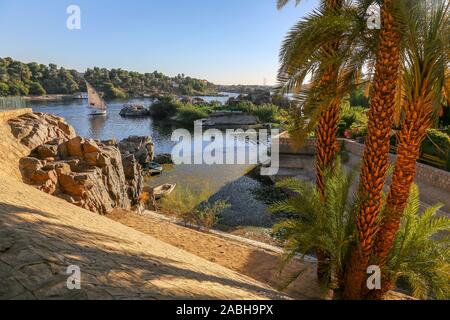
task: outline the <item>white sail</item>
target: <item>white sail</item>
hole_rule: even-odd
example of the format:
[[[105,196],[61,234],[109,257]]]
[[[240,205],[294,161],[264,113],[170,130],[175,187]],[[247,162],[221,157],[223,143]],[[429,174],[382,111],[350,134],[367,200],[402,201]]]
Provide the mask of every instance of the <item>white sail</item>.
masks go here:
[[[86,83],[88,95],[88,103],[91,108],[96,108],[104,110],[106,110],[106,104],[104,101],[92,86],[87,82]]]

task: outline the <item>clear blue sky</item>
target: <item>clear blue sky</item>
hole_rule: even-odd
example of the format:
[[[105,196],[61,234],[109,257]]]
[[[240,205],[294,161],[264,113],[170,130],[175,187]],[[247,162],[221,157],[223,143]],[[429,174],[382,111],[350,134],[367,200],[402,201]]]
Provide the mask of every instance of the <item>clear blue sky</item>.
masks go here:
[[[81,71],[94,66],[125,69],[142,72],[159,71],[169,75],[181,73],[195,77],[207,79],[217,84],[262,84],[265,77],[268,84],[275,84],[280,45],[286,33],[294,23],[317,5],[318,0],[303,0],[299,7],[294,6],[294,1],[281,11],[276,10],[276,0],[83,0],[41,0],[37,1],[23,0],[0,0],[0,57],[8,56],[27,62],[34,61],[47,64],[51,62]],[[81,7],[81,30],[70,31],[66,28],[67,8],[71,3]]]

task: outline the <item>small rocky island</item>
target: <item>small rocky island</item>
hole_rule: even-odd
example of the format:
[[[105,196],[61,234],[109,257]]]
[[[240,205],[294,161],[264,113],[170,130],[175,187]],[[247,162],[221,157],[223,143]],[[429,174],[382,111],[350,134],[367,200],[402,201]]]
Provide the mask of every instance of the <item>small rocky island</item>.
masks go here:
[[[96,141],[77,136],[73,127],[66,123],[64,119],[52,115],[40,113],[29,113],[9,121],[13,135],[25,146],[31,150],[30,156],[20,159],[20,169],[25,183],[32,185],[38,189],[63,199],[73,204],[99,214],[105,214],[116,208],[129,209],[140,207],[139,198],[143,190],[143,177],[140,166],[154,159],[153,144],[150,137],[132,137],[119,143],[114,140],[102,141]]]
[[[150,116],[150,112],[149,108],[147,108],[141,105],[125,105],[120,112],[120,116],[125,117],[143,117]]]

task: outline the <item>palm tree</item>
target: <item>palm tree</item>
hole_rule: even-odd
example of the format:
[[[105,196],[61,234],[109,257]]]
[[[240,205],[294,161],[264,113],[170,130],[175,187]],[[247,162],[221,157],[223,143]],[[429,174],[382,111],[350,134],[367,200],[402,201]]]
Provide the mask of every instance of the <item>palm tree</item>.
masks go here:
[[[344,0],[323,0],[320,8],[294,26],[284,41],[280,55],[281,65],[278,78],[280,83],[279,92],[284,93],[295,93],[300,106],[294,110],[289,128],[291,135],[298,144],[304,139],[309,132],[316,129],[316,179],[317,187],[323,198],[325,197],[325,172],[334,162],[339,150],[337,138],[338,125],[343,96],[348,92],[349,85],[355,83],[362,65],[359,55],[352,53],[360,59],[349,59],[349,52],[355,49],[353,38],[346,35],[353,35],[355,11]],[[321,279],[326,273],[328,256],[319,250],[316,254],[318,258],[318,275]],[[290,2],[288,0],[278,0],[278,9]],[[311,81],[305,90],[303,83],[307,77],[311,75]]]
[[[358,201],[356,195],[351,195],[351,190],[356,174],[356,170],[346,172],[337,159],[332,170],[328,169],[325,174],[325,201],[317,185],[292,178],[281,181],[277,184],[278,187],[292,191],[295,195],[287,200],[278,202],[270,207],[272,213],[290,214],[290,218],[282,221],[274,227],[274,232],[282,235],[282,239],[285,240],[285,252],[283,258],[284,266],[288,263],[297,255],[302,256],[311,251],[321,251],[329,257],[329,262],[325,271],[328,277],[322,277],[324,289],[334,289],[337,294],[341,287],[348,255],[356,239],[356,231],[355,222]],[[286,287],[301,274],[302,270],[288,279]]]
[[[419,214],[420,203],[419,198],[419,188],[413,184],[409,199],[405,208],[401,225],[397,233],[390,252],[386,260],[384,283],[383,291],[394,289],[396,283],[400,280],[410,289],[413,296],[418,299],[450,299],[450,249],[450,237],[441,235],[450,231],[450,218],[437,216],[438,211],[443,205],[437,205],[427,208],[424,212]]]
[[[396,14],[399,1],[389,0],[382,0],[381,5],[381,27],[376,58],[375,74],[371,96],[368,130],[360,179],[360,190],[362,201],[357,220],[358,237],[359,243],[353,250],[350,262],[346,271],[344,292],[343,297],[347,299],[358,299],[362,298],[362,292],[370,257],[374,244],[379,218],[382,208],[382,194],[388,167],[388,156],[390,148],[390,136],[393,118],[400,64],[400,39],[400,27]]]
[[[383,267],[386,263],[390,249],[391,249],[402,218],[416,173],[416,162],[419,156],[421,145],[433,123],[433,115],[439,111],[448,63],[448,57],[449,47],[447,38],[449,33],[448,6],[444,1],[427,1],[419,4],[407,13],[411,16],[404,20],[409,21],[404,72],[403,89],[405,93],[403,111],[403,119],[398,139],[397,158],[386,206],[375,246],[375,251],[379,266]],[[385,282],[383,293],[388,289],[389,283]]]

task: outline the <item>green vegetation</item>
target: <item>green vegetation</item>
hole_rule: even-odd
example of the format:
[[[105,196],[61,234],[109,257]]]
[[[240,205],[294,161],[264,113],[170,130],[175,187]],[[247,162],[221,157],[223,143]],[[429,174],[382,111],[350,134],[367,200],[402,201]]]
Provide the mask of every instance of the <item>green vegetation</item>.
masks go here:
[[[231,106],[226,105],[224,108],[225,109],[236,111],[240,111],[256,116],[260,122],[265,123],[279,123],[281,120],[281,111],[279,107],[273,104],[268,104],[256,105],[249,101],[241,101],[239,104]]]
[[[277,186],[295,193],[293,197],[276,203],[270,208],[273,213],[289,214],[290,218],[280,221],[274,228],[274,234],[280,235],[281,240],[285,241],[285,251],[283,259],[283,266],[287,265],[297,254],[303,256],[311,252],[321,252],[329,257],[329,262],[323,271],[325,274],[323,286],[338,289],[338,283],[343,279],[349,251],[356,240],[356,230],[355,221],[358,202],[357,197],[353,196],[351,201],[348,201],[351,193],[350,189],[354,180],[355,170],[347,173],[338,163],[334,172],[326,171],[326,178],[325,193],[326,197],[324,202],[321,193],[314,184],[293,178],[284,180],[278,183]],[[287,286],[298,277],[303,270],[293,276],[286,282]]]
[[[367,110],[363,107],[352,107],[348,102],[343,104],[341,111],[341,118],[338,124],[338,136],[343,137],[354,139],[359,137],[363,137],[367,135],[368,127],[368,117]]]
[[[339,298],[344,272],[350,262],[349,249],[358,242],[357,237],[355,219],[361,202],[356,194],[350,195],[356,171],[347,172],[337,163],[334,172],[326,172],[325,198],[323,198],[315,185],[295,179],[288,179],[280,182],[276,186],[293,191],[295,195],[287,200],[278,202],[270,207],[273,213],[289,213],[290,217],[280,222],[274,227],[274,231],[285,243],[284,266],[297,255],[303,256],[308,253],[320,251],[328,257],[326,268],[327,276],[323,278],[327,287],[335,290],[335,297]],[[437,211],[443,206],[437,205],[429,208],[419,214],[420,203],[418,186],[414,186],[409,199],[407,208],[404,212],[401,227],[395,238],[394,245],[383,273],[385,281],[392,284],[392,288],[397,285],[411,292],[414,297],[421,299],[431,298],[450,299],[450,267],[449,263],[450,253],[450,238],[447,234],[450,230],[450,217],[437,217]],[[303,270],[300,270],[287,281],[287,285],[297,278]]]
[[[171,96],[163,96],[159,101],[152,105],[150,111],[152,116],[157,119],[168,119],[174,117],[175,120],[183,123],[190,123],[203,118],[207,118],[210,113],[214,111],[242,111],[255,116],[263,123],[279,123],[283,120],[282,111],[278,106],[271,104],[256,105],[249,101],[243,101],[236,105],[227,105],[223,106],[214,102],[210,103],[202,102],[204,103],[193,104],[189,102],[182,102]]]
[[[175,77],[169,77],[156,71],[152,73],[144,73],[132,72],[120,69],[111,69],[97,68],[89,69],[83,74],[75,70],[69,70],[54,64],[44,65],[33,62],[27,64],[8,58],[0,58],[0,96],[59,94],[72,94],[86,90],[84,79],[91,83],[99,92],[103,92],[107,99],[124,98],[131,96],[140,96],[146,94],[172,94],[195,95],[212,94],[216,92],[216,86],[207,81],[179,75]]]
[[[151,107],[150,110],[152,117],[156,118],[157,119],[165,119],[169,118],[173,116],[177,113],[177,111],[182,105],[182,103],[175,98],[173,97],[166,96],[161,98],[160,98],[158,102],[154,103]]]
[[[419,299],[423,299],[434,298],[446,300],[450,299],[450,250],[450,238],[447,233],[450,231],[450,218],[445,216],[437,217],[437,211],[443,206],[439,205],[427,208],[423,213],[419,213],[420,204],[418,187],[414,185],[412,189],[406,210],[404,211],[402,224],[400,229],[396,236],[387,267],[387,272],[392,283],[400,283],[406,285],[411,291],[413,296]]]
[[[209,204],[208,199],[211,193],[208,186],[195,190],[191,188],[179,186],[170,196],[161,199],[161,206],[163,211],[175,214],[182,219],[187,224],[194,224],[200,229],[207,231],[209,230],[219,221],[221,212],[230,206],[227,202],[222,200]]]
[[[205,105],[201,105],[183,104],[177,111],[177,119],[179,122],[188,123],[192,123],[197,120],[208,117],[208,115],[211,111],[210,107]]]

